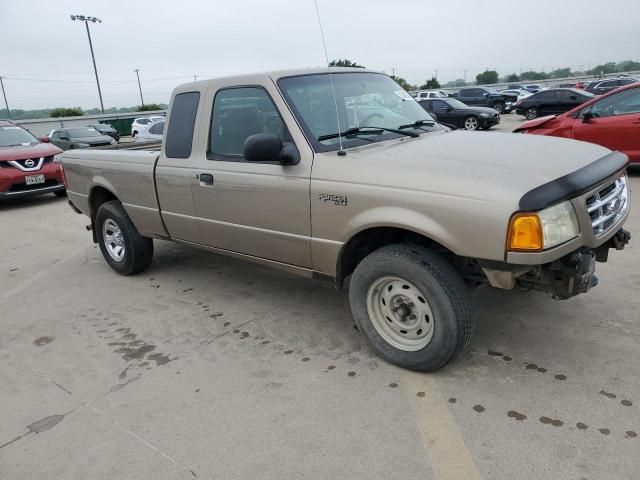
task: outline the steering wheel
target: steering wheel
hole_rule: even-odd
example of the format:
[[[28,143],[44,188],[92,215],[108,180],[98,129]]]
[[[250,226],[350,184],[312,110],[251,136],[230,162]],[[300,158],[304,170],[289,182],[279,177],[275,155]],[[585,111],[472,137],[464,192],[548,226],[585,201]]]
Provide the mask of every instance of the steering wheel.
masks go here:
[[[364,117],[360,122],[360,126],[367,126],[368,121],[369,121],[375,118],[383,118],[383,115],[379,113],[371,113]]]

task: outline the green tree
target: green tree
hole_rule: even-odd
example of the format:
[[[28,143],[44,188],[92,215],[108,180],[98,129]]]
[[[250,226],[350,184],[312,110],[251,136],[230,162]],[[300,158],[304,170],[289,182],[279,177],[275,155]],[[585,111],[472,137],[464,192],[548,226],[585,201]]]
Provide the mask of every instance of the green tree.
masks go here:
[[[453,88],[461,87],[466,85],[466,81],[463,79],[455,79],[457,80],[450,81],[445,84],[445,87],[455,87]]]
[[[56,108],[50,111],[49,115],[54,118],[65,117],[83,116],[84,114],[83,110],[79,107],[72,108],[68,108],[60,107],[61,108]]]
[[[517,74],[513,73],[508,75],[504,78],[504,82],[507,83],[519,82],[520,80],[520,78]]]
[[[409,84],[404,78],[395,76],[396,75],[391,75],[390,77],[404,89],[404,90],[409,91],[417,89],[416,85]]]
[[[607,63],[600,65],[595,66],[595,67],[587,72],[588,74],[592,75],[609,74],[618,72],[618,65],[613,62],[607,62]]]
[[[336,60],[333,60],[329,63],[329,67],[340,67],[361,68],[367,68],[362,65],[360,65],[348,59],[340,59]]]
[[[621,62],[618,63],[618,69],[620,72],[624,72],[635,71],[640,70],[640,62],[633,61],[629,60]]]
[[[572,73],[570,67],[564,67],[566,68],[561,68],[553,70],[550,74],[551,78],[565,78],[570,77]]]
[[[136,107],[136,111],[142,112],[147,111],[151,111],[162,110],[163,108],[158,104],[153,103],[151,104],[147,104],[143,106],[138,106]]]
[[[498,83],[498,73],[493,70],[486,70],[486,71],[476,76],[476,83],[479,85],[493,84]]]
[[[521,72],[520,77],[521,81],[527,81],[544,80],[548,78],[548,76],[546,73],[542,72],[530,71],[526,71],[528,72]]]
[[[438,81],[435,77],[433,77],[429,80],[427,80],[424,84],[419,87],[419,89],[423,90],[432,89],[437,89],[441,87],[440,83]]]

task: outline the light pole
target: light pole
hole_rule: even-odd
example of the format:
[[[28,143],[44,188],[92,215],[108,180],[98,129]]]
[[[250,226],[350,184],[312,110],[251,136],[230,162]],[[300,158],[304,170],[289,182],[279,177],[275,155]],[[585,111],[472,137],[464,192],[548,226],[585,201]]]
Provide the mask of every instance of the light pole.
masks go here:
[[[139,89],[141,100],[141,106],[144,107],[144,102],[143,97],[140,80],[139,73],[139,69],[134,69],[135,74],[136,72]]]
[[[98,75],[95,59],[92,43],[88,22],[97,23],[95,22],[103,23],[99,18],[81,15],[71,15],[70,17],[72,21],[84,21],[88,37],[89,43],[93,64],[97,85],[101,108],[102,113],[104,114],[104,108]]]
[[[9,106],[7,100],[2,77],[0,75],[0,86],[1,86],[4,99],[7,111],[7,115],[9,119],[11,119]]]

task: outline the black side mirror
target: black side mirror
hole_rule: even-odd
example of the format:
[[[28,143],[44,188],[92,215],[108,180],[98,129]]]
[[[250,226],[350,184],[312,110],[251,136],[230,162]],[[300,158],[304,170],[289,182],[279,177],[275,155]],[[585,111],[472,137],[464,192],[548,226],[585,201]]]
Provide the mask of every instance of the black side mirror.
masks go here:
[[[69,140],[69,137],[67,136],[62,136],[62,135],[58,138],[61,140]]]
[[[271,162],[278,161],[284,165],[294,165],[300,163],[300,155],[294,144],[290,143],[283,144],[279,136],[271,133],[260,133],[249,136],[245,141],[243,152],[245,160],[252,162]]]
[[[583,113],[582,119],[583,123],[588,123],[594,118],[594,114],[590,111],[587,111]]]

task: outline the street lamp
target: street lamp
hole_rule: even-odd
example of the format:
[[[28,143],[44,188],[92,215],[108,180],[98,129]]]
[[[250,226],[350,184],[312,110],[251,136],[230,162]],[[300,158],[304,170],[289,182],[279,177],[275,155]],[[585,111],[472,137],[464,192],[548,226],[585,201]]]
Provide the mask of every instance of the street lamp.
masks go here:
[[[134,69],[135,74],[136,72],[139,89],[141,100],[141,106],[144,107],[144,103],[141,86],[139,74],[139,69]]]
[[[103,23],[99,18],[81,15],[70,15],[71,21],[84,21],[88,37],[96,80],[102,113],[104,114],[104,108],[98,75],[94,54],[90,32],[88,22],[97,23],[95,22]]]

